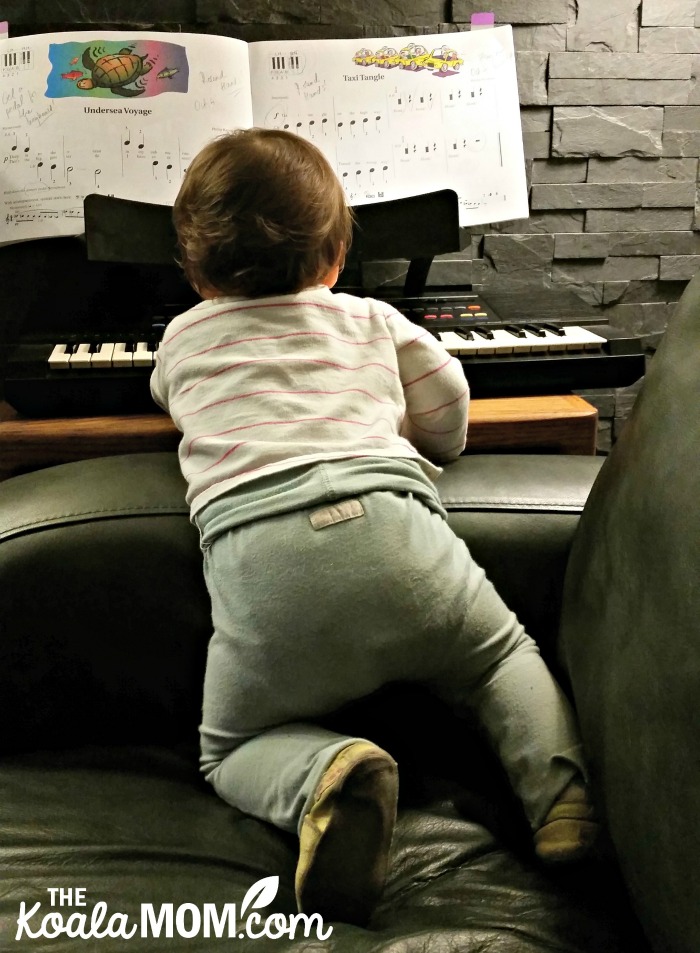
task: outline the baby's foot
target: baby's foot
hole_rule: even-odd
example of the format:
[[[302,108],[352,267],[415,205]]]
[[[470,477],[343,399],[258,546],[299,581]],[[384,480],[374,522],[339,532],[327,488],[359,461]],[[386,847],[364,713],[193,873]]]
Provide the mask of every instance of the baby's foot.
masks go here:
[[[319,913],[326,919],[361,925],[366,924],[382,892],[388,869],[390,848],[397,810],[398,779],[396,762],[385,751],[368,742],[355,742],[340,751],[324,773],[315,793],[315,801],[303,821],[300,833],[300,852],[296,875],[296,896],[300,912]]]
[[[534,834],[535,851],[540,860],[548,864],[569,863],[577,861],[589,854],[599,838],[600,828],[585,784],[578,778],[568,784],[551,807],[542,825]]]

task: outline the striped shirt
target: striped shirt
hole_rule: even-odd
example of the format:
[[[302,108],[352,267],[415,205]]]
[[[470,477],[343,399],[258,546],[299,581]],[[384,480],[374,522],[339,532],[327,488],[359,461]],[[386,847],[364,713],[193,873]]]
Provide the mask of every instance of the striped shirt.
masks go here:
[[[227,297],[204,301],[172,320],[166,329],[151,379],[151,394],[183,434],[179,447],[180,466],[188,484],[187,499],[193,517],[207,503],[244,483],[294,467],[325,461],[365,457],[403,458],[417,461],[432,480],[442,471],[429,460],[441,463],[455,459],[465,447],[469,390],[460,364],[427,330],[417,327],[387,303],[331,291],[320,285],[296,294],[254,299]]]

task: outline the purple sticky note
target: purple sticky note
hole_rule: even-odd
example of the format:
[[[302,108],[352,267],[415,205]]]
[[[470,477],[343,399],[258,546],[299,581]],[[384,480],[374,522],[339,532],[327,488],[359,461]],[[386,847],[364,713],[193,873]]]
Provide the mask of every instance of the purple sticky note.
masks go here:
[[[495,14],[491,12],[472,13],[470,22],[472,30],[493,27],[495,23]]]

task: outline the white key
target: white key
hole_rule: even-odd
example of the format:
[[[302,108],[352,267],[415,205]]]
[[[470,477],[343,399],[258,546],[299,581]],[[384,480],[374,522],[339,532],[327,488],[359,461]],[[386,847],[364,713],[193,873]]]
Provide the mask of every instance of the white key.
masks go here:
[[[548,351],[548,346],[544,336],[535,335],[529,331],[523,329],[525,334],[525,340],[530,346],[530,351],[533,353],[542,353]]]
[[[493,354],[494,352],[493,344],[480,336],[474,335],[474,340],[467,340],[460,335],[452,331],[441,331],[440,334],[441,341],[450,353],[454,355],[471,356]]]
[[[510,331],[504,330],[504,332],[509,340],[512,341],[512,349],[514,353],[529,353],[532,349],[531,341],[530,337],[526,337],[524,331],[523,336],[519,336]]]
[[[457,355],[463,352],[463,347],[467,342],[453,331],[441,331],[439,334],[439,340],[450,354]]]
[[[77,369],[90,368],[91,362],[90,343],[81,343],[78,346],[76,351],[70,356],[70,369]]]
[[[68,369],[70,365],[70,361],[71,353],[66,351],[66,345],[55,345],[49,357],[48,362],[50,369]]]
[[[595,351],[600,350],[605,343],[607,343],[607,339],[585,328],[576,326],[566,326],[567,350],[587,350]]]
[[[136,343],[136,348],[133,354],[133,366],[141,366],[152,367],[154,364],[154,352],[150,350],[147,342],[140,341]]]
[[[503,329],[497,329],[492,330],[494,336],[493,343],[496,354],[508,354],[513,353],[516,349],[519,339]],[[528,350],[530,346],[526,346]]]
[[[115,345],[112,343],[103,342],[99,347],[91,356],[91,368],[103,368],[112,366],[112,357]]]
[[[475,354],[479,356],[489,356],[496,353],[496,349],[495,338],[490,338],[484,337],[476,332],[474,329],[471,329],[474,338],[472,342],[466,342],[469,344],[475,344]]]
[[[125,342],[115,342],[112,358],[112,367],[133,367],[132,351],[128,350]]]
[[[545,342],[547,351],[550,352],[564,352],[567,348],[565,337],[554,333],[543,328],[544,336],[541,340]]]

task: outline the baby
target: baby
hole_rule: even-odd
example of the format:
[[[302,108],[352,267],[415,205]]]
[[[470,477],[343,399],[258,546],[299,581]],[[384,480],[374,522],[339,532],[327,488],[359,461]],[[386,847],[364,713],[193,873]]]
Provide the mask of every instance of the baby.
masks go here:
[[[396,814],[398,773],[392,756],[367,739],[336,734],[317,725],[319,718],[394,681],[421,682],[457,710],[474,710],[505,769],[533,830],[535,851],[543,861],[574,861],[590,849],[598,831],[587,793],[580,743],[572,711],[528,635],[450,528],[434,484],[442,464],[456,459],[465,447],[469,391],[461,366],[434,337],[384,302],[332,292],[351,240],[352,220],[340,183],[322,153],[311,143],[290,133],[252,128],[211,141],[191,163],[173,209],[183,269],[203,301],[171,322],[165,332],[151,380],[152,393],[183,434],[178,452],[192,517],[199,530],[214,624],[205,677],[201,734],[201,766],[206,778],[228,804],[300,837],[295,890],[300,911],[358,924],[367,923],[384,887]]]

